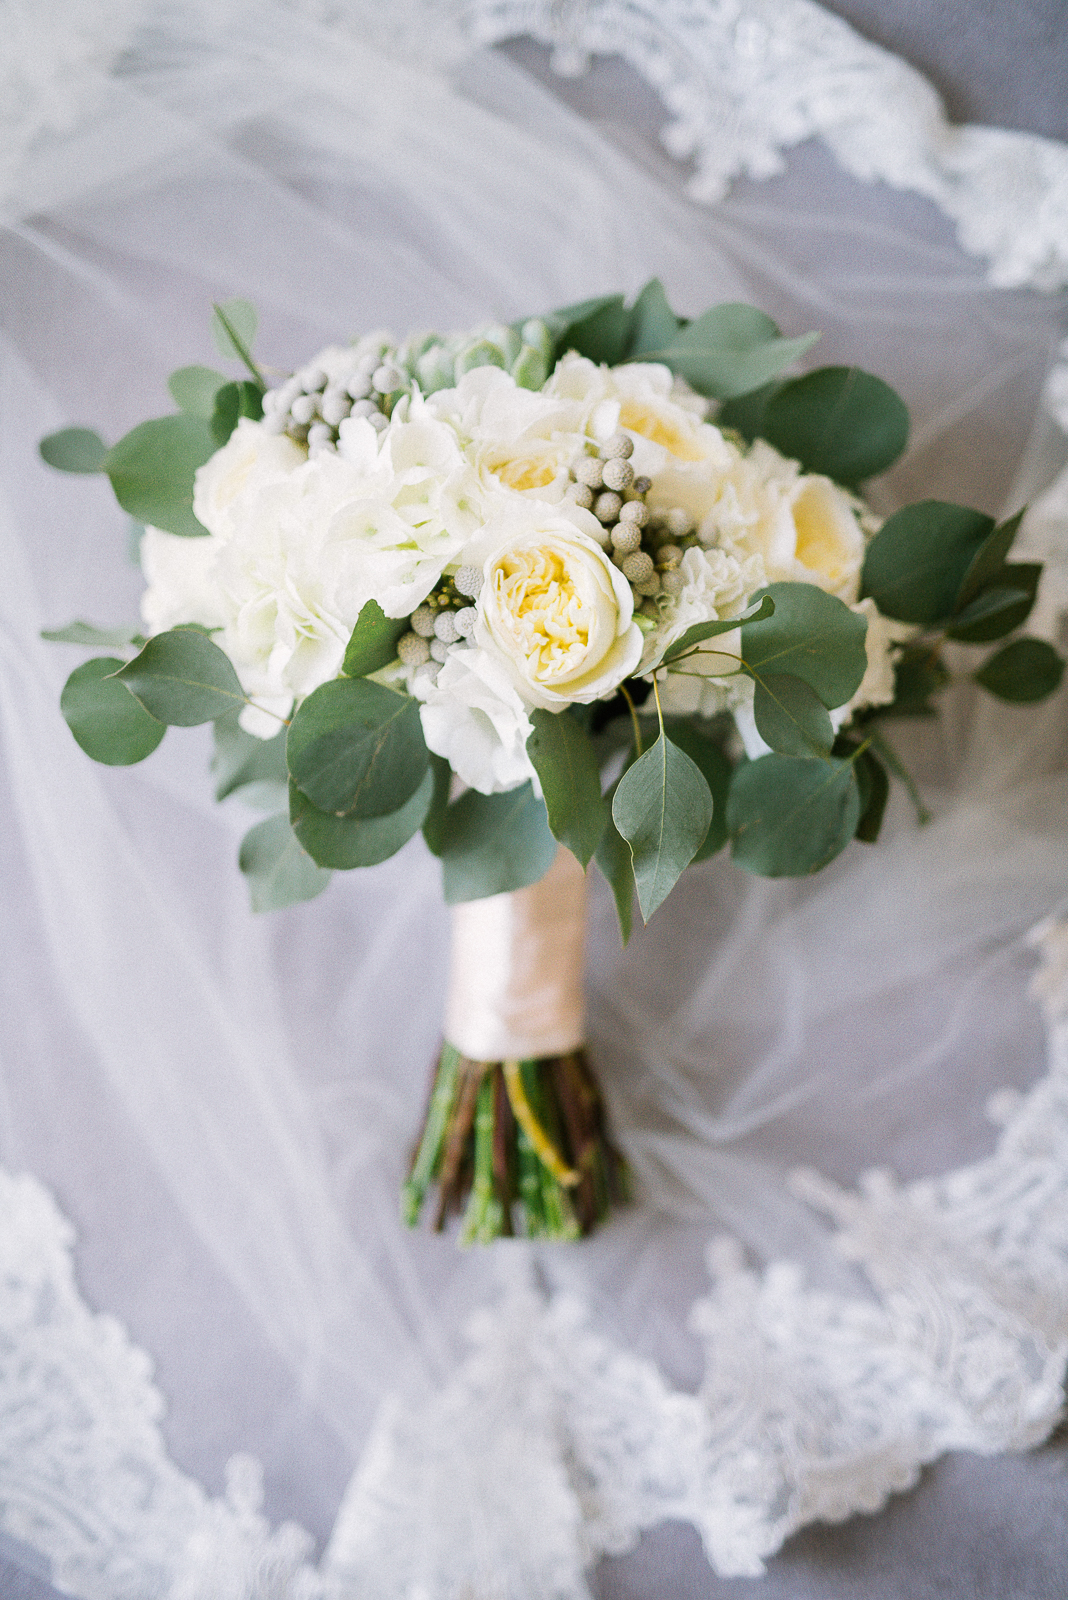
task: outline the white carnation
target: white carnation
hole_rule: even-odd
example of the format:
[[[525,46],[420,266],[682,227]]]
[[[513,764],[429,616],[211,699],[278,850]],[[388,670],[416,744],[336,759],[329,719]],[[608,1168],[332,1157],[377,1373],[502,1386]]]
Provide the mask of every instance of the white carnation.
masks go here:
[[[210,533],[220,538],[228,538],[240,521],[242,501],[270,483],[283,480],[306,462],[307,452],[286,435],[271,435],[260,422],[241,417],[229,440],[195,473],[193,505],[194,514]]]
[[[534,773],[525,748],[532,729],[525,706],[502,665],[482,649],[463,647],[451,650],[434,684],[427,675],[416,675],[413,690],[424,701],[420,714],[427,747],[449,762],[454,772],[470,787],[486,794],[511,789],[528,780]]]
[[[193,623],[213,629],[223,625],[224,613],[214,569],[220,542],[212,537],[185,537],[147,526],[141,539],[140,560],[148,586],[141,599],[141,615],[150,635],[184,624]]]

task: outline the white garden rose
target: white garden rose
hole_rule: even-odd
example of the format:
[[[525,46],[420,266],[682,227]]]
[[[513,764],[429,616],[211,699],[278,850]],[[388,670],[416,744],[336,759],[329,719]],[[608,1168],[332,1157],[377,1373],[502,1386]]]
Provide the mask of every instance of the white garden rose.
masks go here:
[[[449,425],[484,487],[490,490],[501,488],[551,502],[560,499],[568,482],[570,464],[585,452],[587,437],[587,407],[544,392],[534,392],[519,386],[507,372],[488,365],[465,374],[454,388],[438,391],[426,401],[428,411]]]
[[[420,714],[427,748],[448,761],[456,775],[470,787],[486,794],[512,789],[531,778],[533,770],[525,748],[532,729],[524,703],[505,668],[487,652],[473,646],[451,650],[434,683],[427,674],[415,674],[413,692],[424,701]]]
[[[568,516],[551,506],[537,506],[522,520],[504,515],[485,529],[485,537],[499,536],[498,544],[485,559],[475,632],[476,642],[503,664],[526,704],[555,711],[572,702],[587,703],[610,694],[637,666],[642,650],[642,633],[634,621],[631,587],[597,542],[598,523],[575,507]]]
[[[306,462],[307,452],[286,435],[275,435],[266,431],[263,423],[241,417],[229,440],[195,473],[193,513],[210,533],[220,538],[230,537],[239,519],[242,498],[256,493],[269,483],[282,480]]]
[[[765,442],[757,440],[745,456],[741,456],[698,530],[704,543],[758,552],[764,560],[768,581],[803,581],[813,583],[849,604],[857,600],[866,542],[858,515],[859,503],[825,476],[801,473],[798,463],[786,459]]]

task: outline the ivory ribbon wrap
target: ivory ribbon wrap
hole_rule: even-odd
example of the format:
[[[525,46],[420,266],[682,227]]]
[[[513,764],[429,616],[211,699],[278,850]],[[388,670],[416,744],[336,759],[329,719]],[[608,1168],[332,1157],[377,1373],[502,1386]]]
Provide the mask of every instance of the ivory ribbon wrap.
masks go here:
[[[538,883],[527,888],[457,905],[453,910],[450,973],[445,1009],[445,1038],[465,1056],[480,1061],[539,1058],[578,1049],[584,1042],[584,950],[587,886],[583,870],[571,853],[560,847],[551,869]]]

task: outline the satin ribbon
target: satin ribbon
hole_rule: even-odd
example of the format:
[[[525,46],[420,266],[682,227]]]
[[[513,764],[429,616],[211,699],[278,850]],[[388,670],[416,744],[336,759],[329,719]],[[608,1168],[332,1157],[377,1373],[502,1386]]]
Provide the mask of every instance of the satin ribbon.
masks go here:
[[[461,1053],[476,1061],[529,1059],[561,1054],[579,1048],[584,1042],[584,948],[586,913],[586,881],[582,868],[570,852],[561,847],[547,875],[530,887],[453,907],[450,975],[445,1008],[445,1037]]]

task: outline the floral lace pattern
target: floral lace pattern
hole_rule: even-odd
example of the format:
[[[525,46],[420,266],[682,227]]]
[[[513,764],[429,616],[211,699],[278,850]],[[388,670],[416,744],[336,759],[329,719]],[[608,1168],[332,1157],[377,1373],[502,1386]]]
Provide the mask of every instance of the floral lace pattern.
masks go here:
[[[758,1576],[766,1559],[802,1524],[874,1510],[944,1450],[1016,1451],[1041,1441],[1061,1417],[1068,1334],[1068,925],[1053,923],[1038,931],[1046,963],[1035,986],[1050,1019],[1051,1071],[1028,1095],[996,1095],[989,1112],[1003,1127],[993,1156],[940,1178],[903,1185],[876,1173],[850,1194],[809,1173],[796,1176],[798,1191],[834,1218],[839,1248],[868,1278],[871,1298],[813,1291],[789,1262],[755,1274],[728,1240],[709,1250],[713,1289],[692,1308],[691,1326],[706,1349],[706,1373],[696,1394],[674,1391],[651,1362],[628,1353],[592,1329],[581,1302],[567,1294],[546,1297],[536,1286],[525,1246],[503,1247],[501,1301],[472,1320],[471,1353],[444,1388],[387,1402],[345,1499],[320,1569],[309,1565],[310,1539],[291,1523],[272,1532],[260,1512],[259,1467],[246,1456],[231,1461],[226,1498],[213,1501],[168,1459],[157,1425],[162,1408],[147,1362],[113,1319],[89,1312],[73,1284],[70,1228],[35,1179],[0,1175],[0,1527],[50,1560],[55,1582],[85,1600],[167,1595],[173,1600],[461,1600],[589,1600],[584,1573],[600,1555],[625,1551],[645,1529],[669,1517],[694,1524],[718,1573]]]

